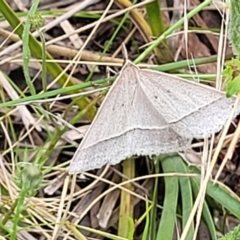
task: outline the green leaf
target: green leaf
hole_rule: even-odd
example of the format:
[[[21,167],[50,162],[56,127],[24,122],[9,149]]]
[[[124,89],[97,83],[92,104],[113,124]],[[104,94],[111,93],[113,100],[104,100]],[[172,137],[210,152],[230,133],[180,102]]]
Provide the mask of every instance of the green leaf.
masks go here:
[[[226,65],[226,66],[222,73],[223,77],[228,79],[232,79],[233,75],[233,70],[231,66]]]
[[[214,223],[214,219],[213,218],[210,210],[208,205],[206,201],[204,201],[202,212],[202,218],[204,221],[208,229],[210,236],[211,236],[210,239],[215,240],[217,239],[217,235]],[[191,178],[191,182],[192,188],[195,198],[197,197],[200,187],[200,183],[199,179],[193,178]]]
[[[226,95],[227,97],[231,97],[232,95],[237,94],[240,92],[240,76],[236,76],[238,77],[235,77],[232,81],[227,84],[226,91]]]

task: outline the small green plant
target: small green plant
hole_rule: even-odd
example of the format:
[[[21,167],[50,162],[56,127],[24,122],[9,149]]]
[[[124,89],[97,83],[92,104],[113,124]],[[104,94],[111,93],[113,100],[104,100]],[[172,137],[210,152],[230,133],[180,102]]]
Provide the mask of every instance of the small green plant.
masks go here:
[[[20,217],[26,206],[25,203],[26,198],[29,197],[34,196],[36,192],[39,188],[41,186],[42,180],[42,174],[41,169],[36,165],[37,164],[24,162],[25,163],[18,164],[19,168],[17,170],[17,174],[18,180],[17,178],[16,183],[20,189],[19,195],[18,197],[13,204],[10,210],[5,214],[3,219],[1,223],[1,232],[3,231],[8,232],[10,236],[10,240],[14,240],[17,239],[17,235],[18,227],[20,224]],[[7,224],[8,222],[12,222],[12,226],[10,229]]]
[[[238,94],[240,90],[240,74],[239,76],[240,70],[240,63],[239,59],[233,59],[230,61],[226,62],[224,71],[223,72],[223,76],[226,80],[227,84],[226,89],[226,96],[229,97],[230,97],[235,94]]]
[[[238,226],[234,228],[231,232],[227,233],[226,235],[219,239],[220,240],[236,240],[240,239],[240,225],[238,225]]]
[[[26,81],[29,87],[30,93],[35,96],[36,92],[32,82],[30,78],[29,72],[29,68],[28,67],[31,55],[31,52],[29,46],[29,35],[32,23],[34,23],[34,25],[36,25],[36,21],[33,21],[35,13],[36,13],[39,4],[39,0],[35,0],[37,1],[33,1],[33,4],[30,9],[27,16],[27,20],[24,26],[22,37],[24,43],[23,46],[23,70]]]

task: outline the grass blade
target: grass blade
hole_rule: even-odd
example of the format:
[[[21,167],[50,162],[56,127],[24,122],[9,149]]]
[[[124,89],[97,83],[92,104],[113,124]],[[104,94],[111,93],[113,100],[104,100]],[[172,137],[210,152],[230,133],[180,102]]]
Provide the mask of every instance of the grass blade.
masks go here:
[[[166,177],[164,178],[165,186],[165,195],[162,214],[161,216],[161,220],[159,226],[156,239],[167,240],[172,239],[173,237],[175,224],[177,219],[176,212],[179,189],[178,182],[178,177],[174,176],[171,177]],[[174,164],[174,160],[175,159],[170,156],[162,156],[161,158],[161,162],[163,170],[164,173],[168,173],[175,172]]]

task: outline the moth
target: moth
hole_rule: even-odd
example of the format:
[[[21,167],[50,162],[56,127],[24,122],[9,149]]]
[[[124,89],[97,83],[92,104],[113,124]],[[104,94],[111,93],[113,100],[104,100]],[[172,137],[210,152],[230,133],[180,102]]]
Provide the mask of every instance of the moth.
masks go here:
[[[209,86],[190,81],[165,73],[147,69],[141,69],[131,62],[127,60],[115,82],[114,82],[100,107],[92,123],[80,144],[71,162],[69,173],[73,174],[95,169],[100,168],[106,164],[114,165],[125,159],[135,155],[157,155],[176,152],[186,150],[189,146],[193,138],[203,138],[208,137],[222,129],[230,114],[236,97],[226,98],[225,93],[217,90]],[[235,113],[235,117],[240,111],[240,106],[238,106]]]

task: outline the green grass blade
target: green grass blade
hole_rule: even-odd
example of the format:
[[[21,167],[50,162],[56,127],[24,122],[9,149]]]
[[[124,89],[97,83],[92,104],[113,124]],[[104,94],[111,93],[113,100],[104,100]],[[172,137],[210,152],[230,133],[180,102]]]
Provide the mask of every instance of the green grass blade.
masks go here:
[[[150,27],[152,31],[153,37],[158,37],[162,34],[164,33],[165,29],[163,20],[161,12],[159,0],[155,0],[146,5],[147,14],[148,16],[148,20]],[[168,47],[166,39],[164,39],[162,43],[158,46],[158,50],[159,55],[158,57],[159,59],[162,63],[167,62],[171,62],[173,59],[170,49]]]
[[[156,177],[155,179],[154,186],[153,190],[152,195],[153,206],[150,215],[150,223],[149,236],[151,239],[155,239],[156,238],[157,220],[157,212],[158,194],[158,188],[159,178]],[[153,159],[153,160],[155,164],[155,173],[159,173],[160,169],[159,162],[161,158],[159,157],[157,157]]]
[[[206,191],[207,195],[214,199],[216,201],[229,211],[229,212],[235,216],[239,219],[240,219],[240,198],[236,195],[226,186],[225,185],[218,182],[214,184],[213,182],[209,181]],[[191,167],[191,171],[195,173],[199,173],[199,170],[194,167]],[[196,179],[194,180],[200,182],[198,181],[200,180]]]
[[[174,176],[172,177],[166,177],[164,178],[165,186],[165,195],[164,200],[163,209],[159,226],[156,239],[166,240],[173,239],[174,229],[176,222],[177,218],[176,213],[177,204],[179,189],[178,181],[178,177]],[[161,158],[161,162],[164,174],[165,173],[171,173],[175,172],[174,164],[174,158],[171,157],[173,156],[162,156]]]
[[[193,196],[192,191],[191,182],[189,177],[179,177],[179,182],[181,195],[182,205],[182,228],[184,229],[190,215],[193,205]],[[187,167],[183,161],[181,157],[177,156],[175,158],[174,156],[176,172],[183,173],[189,173]],[[184,239],[187,240],[192,240],[194,235],[194,226],[195,225],[191,224],[186,238]]]
[[[148,21],[152,31],[153,35],[157,37],[161,35],[165,30],[163,21],[160,9],[159,1],[157,0],[155,0],[150,3],[146,5],[146,8],[148,17]],[[167,42],[165,41],[164,41],[165,43]]]
[[[216,230],[214,222],[214,220],[210,211],[208,205],[205,200],[203,205],[202,214],[202,218],[204,221],[207,227],[212,240],[216,240],[217,238]],[[191,183],[193,192],[195,197],[197,197],[199,190],[200,186],[200,182],[199,180],[195,178],[191,178]]]
[[[149,204],[147,200],[147,198],[145,202],[146,214],[146,220],[143,233],[142,236],[142,240],[148,240],[148,236],[151,234],[149,234],[150,224]]]

